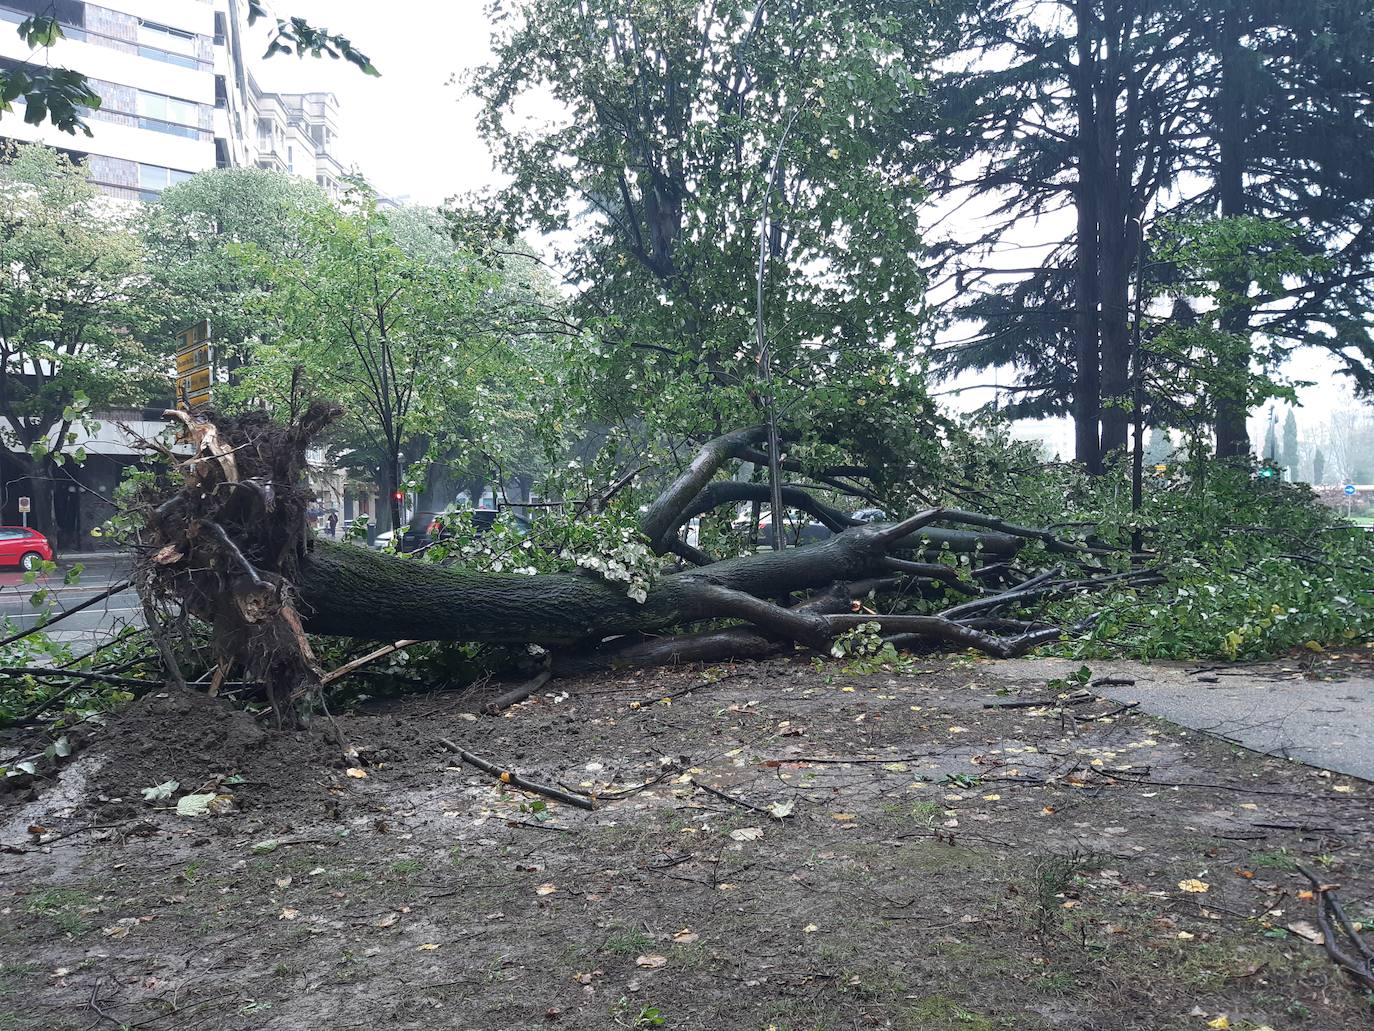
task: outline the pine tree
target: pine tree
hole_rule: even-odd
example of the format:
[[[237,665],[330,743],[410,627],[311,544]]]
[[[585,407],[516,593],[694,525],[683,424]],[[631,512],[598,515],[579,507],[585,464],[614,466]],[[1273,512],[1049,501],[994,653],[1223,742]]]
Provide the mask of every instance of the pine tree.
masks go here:
[[[1324,453],[1321,448],[1317,448],[1314,453],[1313,458],[1312,484],[1315,486],[1320,486],[1324,484],[1325,462],[1325,458]]]

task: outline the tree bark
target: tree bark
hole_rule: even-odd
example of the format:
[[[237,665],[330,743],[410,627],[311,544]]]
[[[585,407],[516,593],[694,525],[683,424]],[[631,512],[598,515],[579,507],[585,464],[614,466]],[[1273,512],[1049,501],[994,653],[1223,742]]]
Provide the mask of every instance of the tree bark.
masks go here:
[[[573,573],[526,576],[511,574],[459,572],[435,564],[408,561],[318,539],[301,562],[297,586],[303,623],[310,632],[373,639],[411,639],[554,644],[593,643],[612,636],[661,629],[730,614],[721,589],[759,598],[825,587],[833,583],[891,575],[884,563],[890,550],[907,542],[888,544],[881,539],[892,524],[869,524],[808,547],[746,556],[659,578],[642,604],[628,597],[624,586]],[[911,533],[911,543],[929,530]]]

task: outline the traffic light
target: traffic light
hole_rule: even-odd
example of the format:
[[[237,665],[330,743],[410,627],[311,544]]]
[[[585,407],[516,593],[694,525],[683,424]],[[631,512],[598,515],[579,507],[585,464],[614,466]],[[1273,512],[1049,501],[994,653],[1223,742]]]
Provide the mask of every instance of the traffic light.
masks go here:
[[[400,490],[392,491],[392,499],[400,504],[404,499],[404,493]]]
[[[1276,474],[1276,469],[1272,466],[1262,466],[1258,472],[1258,476],[1262,478],[1273,478]]]

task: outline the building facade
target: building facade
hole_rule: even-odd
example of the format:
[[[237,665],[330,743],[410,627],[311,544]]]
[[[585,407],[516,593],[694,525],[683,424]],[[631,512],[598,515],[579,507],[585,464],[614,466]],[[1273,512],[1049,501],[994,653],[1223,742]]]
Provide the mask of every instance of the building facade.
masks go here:
[[[102,106],[85,117],[93,135],[69,135],[48,124],[28,125],[16,111],[0,120],[0,137],[55,146],[82,159],[92,181],[106,193],[122,199],[152,201],[166,188],[202,171],[219,167],[258,167],[274,169],[312,179],[334,196],[340,189],[344,169],[337,155],[338,105],[332,93],[276,94],[257,87],[246,52],[255,46],[244,39],[244,0],[103,0],[100,4],[71,0],[0,0],[0,67],[16,65],[33,57],[15,31],[5,31],[4,22],[15,26],[33,14],[55,14],[65,35],[47,55],[52,64],[83,72],[102,99]]]

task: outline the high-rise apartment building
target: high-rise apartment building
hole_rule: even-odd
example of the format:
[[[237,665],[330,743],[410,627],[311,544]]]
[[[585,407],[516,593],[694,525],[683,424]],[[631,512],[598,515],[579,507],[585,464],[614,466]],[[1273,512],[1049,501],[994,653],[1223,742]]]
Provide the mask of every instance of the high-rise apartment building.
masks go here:
[[[338,104],[330,92],[295,94],[264,92],[255,83],[243,34],[244,0],[103,0],[100,4],[71,0],[0,0],[0,68],[40,58],[84,73],[102,99],[102,106],[85,117],[93,136],[65,134],[48,124],[29,126],[15,110],[0,119],[0,137],[45,143],[81,156],[92,180],[113,197],[146,200],[197,172],[216,167],[264,167],[311,178],[331,193],[338,191],[344,170],[336,154]],[[32,54],[15,31],[4,31],[4,23],[16,25],[33,14],[56,15],[65,36],[47,53]]]

